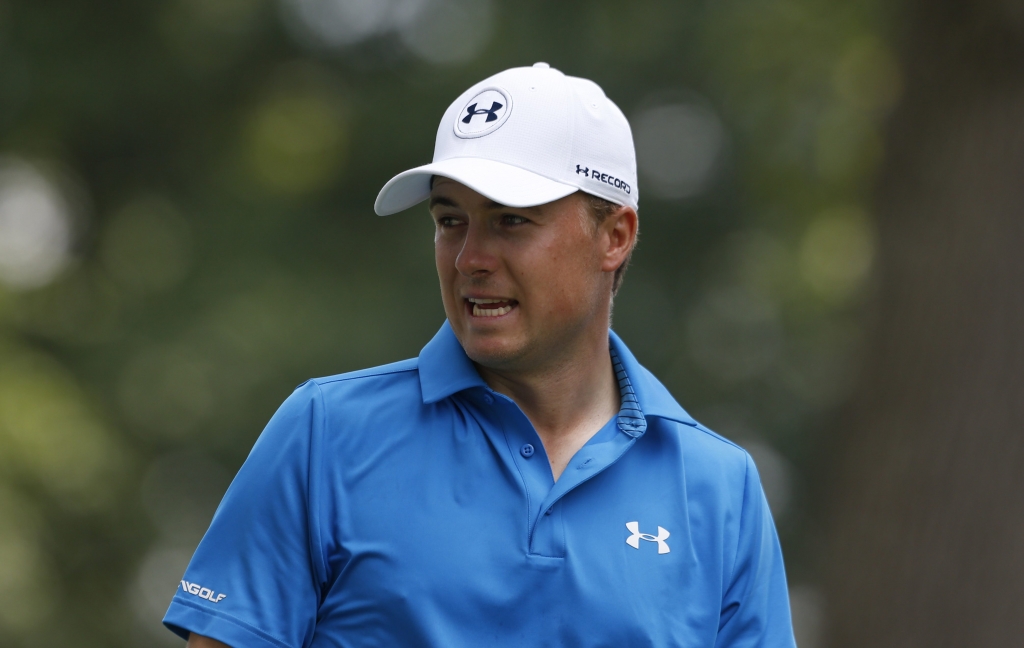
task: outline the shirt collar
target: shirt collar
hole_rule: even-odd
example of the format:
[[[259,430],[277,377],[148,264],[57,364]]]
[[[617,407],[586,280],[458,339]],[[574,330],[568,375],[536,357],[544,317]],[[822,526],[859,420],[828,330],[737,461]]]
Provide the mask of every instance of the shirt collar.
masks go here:
[[[455,336],[447,320],[419,355],[418,366],[423,402],[427,404],[437,402],[458,392],[475,387],[488,388]],[[675,400],[665,387],[645,368],[641,365],[614,331],[609,331],[611,353],[621,387],[624,377],[619,374],[620,366],[625,375],[625,381],[635,396],[635,408],[630,406],[629,397],[624,394],[620,422],[626,409],[635,409],[646,418],[651,416],[665,418],[691,425],[696,423]]]
[[[418,361],[418,369],[423,401],[426,404],[437,402],[458,392],[474,387],[487,387],[451,329],[450,323],[446,320],[440,329],[420,353]]]
[[[617,357],[633,389],[640,409],[645,417],[657,417],[669,419],[690,425],[696,425],[696,421],[679,405],[669,391],[651,372],[641,365],[618,335],[610,330],[610,346],[613,353],[613,360]]]

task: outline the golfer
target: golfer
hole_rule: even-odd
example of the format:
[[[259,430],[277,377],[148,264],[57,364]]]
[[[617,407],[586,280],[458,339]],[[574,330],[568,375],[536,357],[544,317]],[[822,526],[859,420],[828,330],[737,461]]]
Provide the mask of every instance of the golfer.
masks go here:
[[[306,382],[275,413],[230,487],[179,585],[163,622],[193,647],[279,648],[383,646],[474,647],[560,646],[782,648],[794,646],[782,555],[755,466],[746,452],[693,420],[609,328],[613,298],[638,236],[638,192],[634,149],[628,121],[597,85],[540,64],[504,71],[470,88],[450,105],[439,125],[433,163],[401,173],[383,186],[374,209],[384,216],[427,202],[434,222],[436,266],[447,320],[417,359]]]

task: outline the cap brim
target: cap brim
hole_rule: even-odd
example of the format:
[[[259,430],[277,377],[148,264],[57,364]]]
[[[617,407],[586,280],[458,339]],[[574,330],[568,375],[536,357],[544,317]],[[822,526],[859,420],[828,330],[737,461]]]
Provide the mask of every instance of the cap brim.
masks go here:
[[[530,207],[554,201],[578,191],[578,187],[553,180],[518,167],[484,158],[452,158],[408,170],[396,176],[384,185],[375,202],[374,209],[379,216],[390,215],[409,208],[428,198],[430,193],[430,178],[435,175],[450,178],[470,188],[491,200],[510,207]]]

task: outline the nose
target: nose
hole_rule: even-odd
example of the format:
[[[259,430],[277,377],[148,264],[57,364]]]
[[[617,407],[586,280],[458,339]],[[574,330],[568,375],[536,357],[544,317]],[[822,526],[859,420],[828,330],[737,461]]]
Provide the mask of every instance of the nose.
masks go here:
[[[481,277],[493,273],[497,267],[497,259],[493,250],[493,240],[486,225],[472,218],[467,226],[466,233],[461,249],[456,259],[456,269],[463,275],[467,277]]]

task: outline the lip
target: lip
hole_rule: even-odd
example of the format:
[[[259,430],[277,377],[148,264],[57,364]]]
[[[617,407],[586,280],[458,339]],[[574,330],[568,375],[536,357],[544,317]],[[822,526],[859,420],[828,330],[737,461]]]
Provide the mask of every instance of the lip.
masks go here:
[[[463,303],[468,317],[477,322],[492,322],[507,318],[518,309],[519,302],[511,298],[500,296],[471,295],[463,297]],[[479,301],[486,301],[480,304]]]

